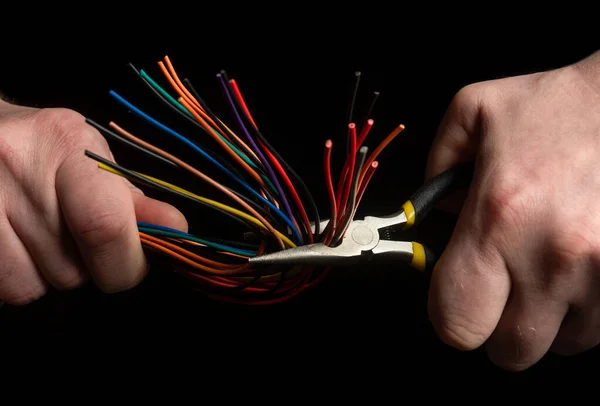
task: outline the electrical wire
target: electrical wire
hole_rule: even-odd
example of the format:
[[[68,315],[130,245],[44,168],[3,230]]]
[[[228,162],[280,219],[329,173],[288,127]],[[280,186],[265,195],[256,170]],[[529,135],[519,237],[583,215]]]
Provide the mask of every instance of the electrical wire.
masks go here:
[[[260,146],[267,155],[269,159],[273,164],[284,182],[288,190],[291,194],[293,200],[303,222],[303,229],[304,233],[307,237],[308,243],[314,243],[314,238],[309,219],[303,204],[293,184],[282,165],[272,152],[263,143],[260,139],[258,141]],[[234,79],[230,79],[229,82],[236,98],[242,109],[252,124],[255,129],[259,129],[250,112],[238,86]]]
[[[268,230],[268,226],[255,217],[251,216],[246,213],[216,201],[197,195],[186,190],[156,178],[129,170],[102,157],[87,150],[84,154],[100,163],[99,168],[124,177],[133,182],[148,186],[189,199],[206,207],[212,208],[247,227],[250,223],[261,229]],[[288,247],[292,248],[296,246],[295,244],[279,231],[274,232]]]
[[[255,217],[262,221],[263,217],[271,217],[271,214],[257,207],[255,210],[252,204],[249,208],[250,203],[247,198],[243,197],[236,192],[220,184],[196,169],[184,161],[168,153],[163,150],[140,139],[111,122],[111,127],[115,128],[125,137],[129,139],[133,142],[146,148],[178,164],[179,167],[187,171],[191,174],[207,182],[230,197],[232,198],[244,208],[248,209],[253,214],[258,212],[265,213]],[[270,231],[272,226],[269,227],[270,222],[265,224]],[[278,233],[279,237],[282,233]]]
[[[194,117],[188,109],[187,109],[170,95],[145,72],[143,70],[139,71],[131,64],[129,65],[147,87],[154,95],[160,101],[176,113],[204,132],[209,133],[207,129],[200,124]],[[243,160],[254,169],[258,169],[259,165],[256,157],[252,155],[248,156],[242,152],[233,145],[228,140],[223,137],[224,142]],[[268,180],[263,178],[266,182]],[[274,186],[270,185],[273,188],[274,190]]]
[[[302,179],[274,148],[270,145],[268,141],[259,130],[257,127],[253,127],[256,135],[261,141],[271,152],[287,170],[296,180],[299,184],[304,192],[305,195],[310,204],[311,210],[315,220],[315,230],[313,235],[319,235],[320,231],[320,216],[313,197],[308,188]],[[225,80],[226,85],[230,87],[231,85],[225,71],[222,69],[220,73]],[[250,122],[248,115],[244,113],[243,118]],[[238,99],[234,99],[235,102],[240,108]]]
[[[256,124],[236,82],[222,70],[216,75],[225,101],[231,110],[235,123],[244,136],[243,140],[213,111],[187,77],[180,79],[169,57],[157,63],[164,78],[176,95],[172,95],[146,72],[129,65],[144,87],[150,91],[158,102],[203,135],[188,138],[152,117],[112,90],[108,94],[136,116],[175,139],[202,157],[238,186],[239,190],[220,183],[174,155],[137,137],[111,121],[107,128],[90,119],[85,121],[106,137],[167,166],[180,170],[213,187],[235,203],[235,207],[199,195],[154,176],[125,168],[89,151],[84,154],[98,162],[99,168],[130,180],[136,184],[189,200],[230,219],[242,230],[248,230],[258,244],[242,241],[227,241],[209,237],[202,237],[156,224],[141,222],[137,223],[141,243],[146,251],[157,255],[155,260],[164,261],[195,290],[218,300],[248,305],[264,305],[285,302],[316,286],[324,280],[331,269],[307,266],[254,268],[249,265],[248,259],[272,250],[281,250],[319,241],[329,245],[338,245],[352,220],[379,163],[376,159],[384,149],[405,127],[401,124],[383,140],[370,156],[366,156],[369,148],[363,145],[374,124],[372,113],[380,92],[373,92],[369,107],[357,128],[354,113],[361,73],[355,72],[355,83],[349,107],[346,158],[336,186],[333,182],[331,163],[333,140],[326,140],[323,167],[331,217],[325,230],[320,230],[320,215],[311,192],[302,179],[272,146]],[[203,146],[207,134],[226,154],[218,154]],[[296,187],[302,192],[302,199]]]
[[[280,210],[273,204],[263,197],[248,184],[236,176],[208,154],[202,148],[191,142],[185,137],[156,120],[134,106],[129,102],[112,90],[108,93],[135,114],[142,118],[148,122],[191,147],[195,151],[199,153],[216,166],[223,172],[239,184],[248,191],[258,198],[262,200],[285,221],[299,240],[301,240],[301,237],[293,222]]]

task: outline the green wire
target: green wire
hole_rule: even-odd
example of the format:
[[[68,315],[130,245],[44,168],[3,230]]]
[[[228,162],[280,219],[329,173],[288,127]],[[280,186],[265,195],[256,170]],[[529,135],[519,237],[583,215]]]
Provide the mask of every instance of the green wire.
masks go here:
[[[145,79],[162,95],[174,105],[190,117],[195,119],[191,113],[180,103],[171,96],[143,70],[140,70],[140,75]],[[222,135],[214,127],[212,130],[241,158],[250,166],[255,170],[259,170],[256,164],[252,161],[249,158],[233,145]],[[265,181],[275,196],[279,197],[279,194],[271,180],[266,175],[260,174],[261,178]]]
[[[187,115],[192,118],[194,118],[192,114],[182,105],[169,94],[149,76],[144,70],[140,70],[140,75],[145,79],[159,92],[174,105]]]
[[[256,252],[248,250],[240,249],[217,243],[209,241],[203,240],[203,239],[186,234],[171,232],[144,227],[138,226],[138,230],[141,232],[152,235],[168,237],[193,241],[222,251],[226,251],[232,253],[243,256],[256,256]]]

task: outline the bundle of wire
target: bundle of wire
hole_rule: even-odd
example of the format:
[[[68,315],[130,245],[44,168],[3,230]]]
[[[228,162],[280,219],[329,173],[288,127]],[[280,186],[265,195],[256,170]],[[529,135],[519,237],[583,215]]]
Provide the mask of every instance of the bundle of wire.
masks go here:
[[[331,269],[305,266],[261,268],[251,267],[248,258],[270,252],[318,242],[333,246],[339,243],[353,218],[367,186],[378,165],[377,156],[404,128],[403,124],[396,127],[371,154],[363,144],[375,121],[370,117],[379,93],[374,91],[368,113],[359,129],[353,120],[355,102],[361,74],[357,72],[348,118],[347,156],[335,189],[331,169],[332,140],[325,140],[324,170],[330,205],[330,218],[324,230],[320,229],[321,218],[309,189],[293,169],[270,144],[251,115],[236,81],[227,77],[225,70],[217,74],[219,84],[236,120],[235,126],[230,126],[214,114],[187,78],[180,80],[168,55],[158,65],[164,79],[163,87],[144,71],[129,65],[142,82],[165,107],[177,112],[183,120],[191,121],[198,130],[197,140],[191,140],[147,114],[114,91],[109,94],[130,112],[190,148],[230,178],[228,186],[216,181],[176,156],[139,138],[112,121],[105,127],[92,120],[86,120],[108,139],[124,143],[135,150],[193,175],[203,187],[216,188],[226,199],[228,204],[212,200],[156,177],[127,169],[90,151],[85,152],[87,156],[97,161],[99,168],[125,178],[142,187],[149,187],[185,198],[228,217],[259,237],[259,244],[253,245],[245,241],[222,241],[213,236],[202,237],[154,224],[138,223],[139,235],[144,248],[168,260],[173,270],[186,279],[192,288],[218,300],[243,304],[272,304],[291,299],[322,281]],[[213,138],[230,160],[201,146],[200,140],[207,136]]]

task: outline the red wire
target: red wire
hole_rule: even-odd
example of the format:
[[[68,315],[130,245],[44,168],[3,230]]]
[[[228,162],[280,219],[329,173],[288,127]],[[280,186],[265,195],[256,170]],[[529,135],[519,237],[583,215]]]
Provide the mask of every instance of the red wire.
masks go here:
[[[296,286],[280,296],[268,299],[260,299],[256,300],[226,296],[211,292],[205,292],[199,289],[197,289],[214,299],[235,304],[254,305],[270,305],[284,302],[293,298],[300,294],[310,286],[307,282],[310,278],[312,274],[312,271],[308,271],[304,276],[302,281]]]
[[[331,171],[331,164],[332,142],[331,140],[327,140],[325,144],[324,164],[324,168],[326,184],[327,189],[330,201],[330,208],[331,212],[330,217],[330,224],[328,224],[329,231],[328,236],[335,232],[337,220],[337,208],[336,197],[334,191],[332,178]],[[329,239],[327,236],[325,243],[327,244]]]
[[[348,171],[347,160],[343,167],[342,174],[340,178],[338,185],[336,196],[336,201],[339,203],[341,199],[342,190],[342,186],[345,185],[346,178]],[[370,131],[374,124],[374,119],[368,119],[367,123],[361,132],[359,139],[357,143],[357,151],[361,147],[363,143]]]
[[[349,126],[350,148],[350,152],[348,156],[346,161],[348,170],[346,171],[347,175],[347,178],[345,182],[344,193],[342,199],[338,203],[338,215],[342,216],[345,211],[352,186],[353,176],[356,158],[357,146],[356,124],[350,122]]]
[[[367,120],[367,123],[361,132],[358,142],[357,148],[360,148],[370,131],[374,123],[374,119],[371,119]]]
[[[304,207],[298,194],[290,179],[282,166],[269,149],[264,145],[260,139],[257,139],[261,148],[268,156],[268,158],[272,163],[282,178],[299,210],[303,221],[308,232],[309,243],[314,243],[314,235],[311,231],[311,225]],[[238,86],[234,79],[230,79],[230,83],[235,95],[244,111],[248,116],[255,128],[258,128],[245,102]]]

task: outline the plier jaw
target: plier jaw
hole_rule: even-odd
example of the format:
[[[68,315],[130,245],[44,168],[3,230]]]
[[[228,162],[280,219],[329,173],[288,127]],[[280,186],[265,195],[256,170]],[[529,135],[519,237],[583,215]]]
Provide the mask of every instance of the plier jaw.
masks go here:
[[[339,245],[331,247],[321,243],[312,244],[251,258],[250,263],[254,265],[301,265],[324,266],[333,265],[337,266],[352,265],[365,260],[370,260],[374,255],[380,257],[390,257],[390,259],[412,260],[414,252],[414,243],[402,241],[393,241],[382,239],[382,231],[389,228],[404,228],[407,218],[405,213],[402,211],[395,215],[387,217],[377,217],[369,216],[364,219],[351,222]],[[329,220],[325,220],[320,223],[321,229],[325,229]]]

